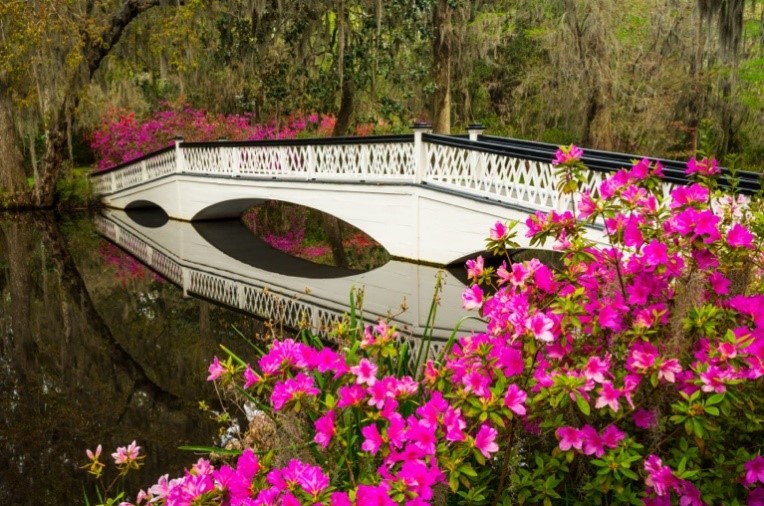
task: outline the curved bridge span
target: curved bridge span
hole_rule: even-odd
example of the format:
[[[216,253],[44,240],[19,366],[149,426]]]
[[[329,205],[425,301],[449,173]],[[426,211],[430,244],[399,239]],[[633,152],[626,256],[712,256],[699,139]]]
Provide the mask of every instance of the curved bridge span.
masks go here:
[[[95,188],[106,206],[121,209],[158,204],[173,220],[196,221],[238,216],[244,209],[266,200],[280,200],[319,209],[354,225],[382,244],[395,257],[443,265],[483,250],[488,230],[499,219],[519,222],[518,237],[521,247],[528,247],[524,224],[528,216],[540,211],[571,209],[571,198],[558,192],[552,161],[557,146],[526,141],[471,134],[470,138],[433,135],[418,129],[413,135],[246,142],[185,143],[177,140],[175,145],[92,176]],[[608,173],[630,165],[638,156],[589,150],[582,158],[589,168],[582,188],[597,196],[600,184]],[[687,183],[683,163],[661,159],[666,177],[663,190],[666,194],[674,185]],[[759,187],[756,177],[738,173],[742,191],[754,191]],[[587,230],[592,241],[604,242],[602,229],[594,226]]]

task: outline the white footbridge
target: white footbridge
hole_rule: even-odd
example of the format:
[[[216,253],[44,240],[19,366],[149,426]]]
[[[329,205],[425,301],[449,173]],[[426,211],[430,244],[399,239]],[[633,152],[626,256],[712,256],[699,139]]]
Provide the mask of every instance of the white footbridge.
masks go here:
[[[393,257],[443,265],[483,250],[489,229],[497,220],[518,221],[518,239],[522,246],[528,246],[524,222],[534,212],[570,209],[570,197],[557,191],[555,173],[551,161],[557,148],[553,145],[481,135],[479,129],[471,129],[469,137],[433,135],[423,126],[409,135],[240,142],[177,142],[166,148],[92,176],[95,189],[107,207],[121,209],[151,205],[160,206],[172,220],[193,221],[239,216],[243,210],[267,200],[278,200],[315,208],[352,224],[383,245]],[[596,196],[600,182],[611,172],[630,165],[638,156],[590,150],[582,158],[589,168],[584,186]],[[663,160],[666,192],[675,184],[685,184],[684,163]],[[591,239],[604,242],[601,228],[589,228]],[[743,185],[754,184],[744,178]]]

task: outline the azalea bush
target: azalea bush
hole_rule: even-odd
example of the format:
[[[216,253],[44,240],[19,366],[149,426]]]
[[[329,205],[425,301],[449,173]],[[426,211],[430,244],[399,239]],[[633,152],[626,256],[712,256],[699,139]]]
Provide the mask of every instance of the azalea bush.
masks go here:
[[[90,146],[96,156],[97,169],[105,169],[140,157],[151,152],[171,145],[175,137],[182,137],[187,141],[212,141],[223,139],[241,141],[253,140],[290,139],[302,136],[330,136],[336,120],[331,114],[321,117],[317,114],[294,114],[279,122],[274,119],[264,124],[255,123],[250,114],[236,115],[224,115],[193,108],[186,104],[176,105],[166,104],[164,108],[144,118],[140,118],[132,111],[113,109],[108,110],[102,119],[101,124],[90,136]]]
[[[660,164],[642,160],[609,176],[594,193],[577,191],[586,174],[578,148],[570,147],[556,154],[562,192],[575,197],[571,211],[534,214],[526,222],[531,245],[551,247],[562,254],[559,268],[532,261],[488,267],[481,256],[466,263],[471,284],[462,301],[486,321],[485,332],[460,336],[432,354],[426,339],[416,352],[399,343],[395,330],[384,323],[363,329],[347,322],[338,346],[325,346],[316,339],[276,341],[252,363],[232,355],[212,360],[209,377],[228,397],[257,407],[257,413],[279,427],[287,415],[305,437],[293,445],[305,451],[293,455],[263,446],[245,448],[237,460],[213,465],[203,458],[180,478],[164,477],[137,498],[137,503],[254,505],[588,504],[764,504],[764,387],[764,287],[762,283],[764,224],[761,200],[726,194],[717,187],[718,168],[713,160],[690,160],[687,171],[692,183],[666,190]],[[514,226],[499,222],[489,231],[488,249],[500,255],[516,247]],[[586,233],[602,229],[607,244],[591,242]]]

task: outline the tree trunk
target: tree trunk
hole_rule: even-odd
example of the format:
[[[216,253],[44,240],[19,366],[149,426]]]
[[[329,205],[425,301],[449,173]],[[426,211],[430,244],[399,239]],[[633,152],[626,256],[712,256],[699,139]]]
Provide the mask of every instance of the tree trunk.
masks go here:
[[[341,225],[339,219],[327,213],[322,213],[322,220],[323,226],[331,247],[333,256],[334,262],[337,267],[348,268],[348,262],[342,242],[342,238]]]
[[[351,124],[354,110],[354,86],[352,80],[346,75],[342,87],[340,107],[332,134],[334,137],[347,135]]]
[[[0,82],[0,187],[4,191],[13,193],[26,188],[26,180],[23,165],[23,157],[20,148],[19,138],[16,131],[10,99],[6,93],[4,83]]]
[[[433,57],[432,76],[436,87],[432,97],[432,113],[433,123],[432,128],[434,133],[449,134],[451,123],[450,111],[451,107],[451,76],[453,33],[452,22],[452,10],[447,0],[438,0],[433,11],[433,38],[432,47]]]

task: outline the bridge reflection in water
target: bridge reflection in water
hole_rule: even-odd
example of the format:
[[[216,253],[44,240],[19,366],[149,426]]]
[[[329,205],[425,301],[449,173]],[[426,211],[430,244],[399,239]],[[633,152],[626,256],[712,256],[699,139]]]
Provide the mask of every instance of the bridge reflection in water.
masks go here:
[[[326,337],[332,324],[341,320],[348,311],[351,289],[363,289],[363,314],[369,324],[388,317],[401,333],[401,337],[414,347],[424,333],[435,289],[437,274],[441,275],[442,289],[439,295],[440,304],[434,326],[431,352],[437,353],[462,319],[470,314],[461,308],[461,295],[466,286],[446,269],[393,260],[374,270],[360,272],[312,263],[278,251],[251,233],[237,220],[192,223],[166,219],[154,212],[108,210],[96,218],[96,228],[104,236],[180,287],[185,294],[210,300],[293,329],[309,326],[319,335]],[[460,326],[460,332],[479,331],[484,324],[474,319],[466,319]]]

